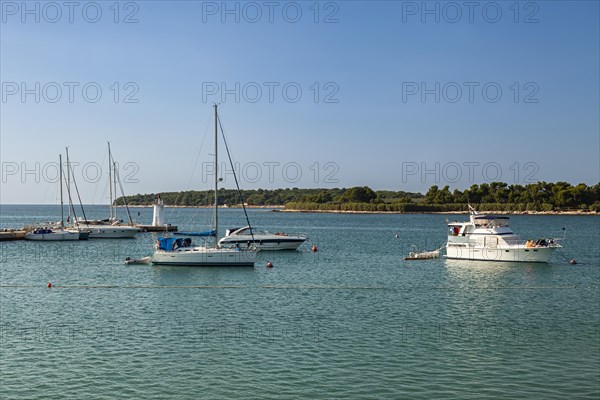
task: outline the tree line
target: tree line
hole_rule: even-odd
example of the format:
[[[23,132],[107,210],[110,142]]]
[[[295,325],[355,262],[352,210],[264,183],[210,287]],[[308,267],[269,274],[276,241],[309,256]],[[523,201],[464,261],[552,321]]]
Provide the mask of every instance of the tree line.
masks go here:
[[[541,182],[524,185],[511,185],[501,182],[473,184],[469,189],[450,191],[449,185],[440,188],[436,185],[430,187],[426,194],[401,191],[373,190],[367,186],[346,188],[320,189],[267,189],[243,190],[240,195],[235,189],[219,189],[219,205],[238,206],[243,202],[251,206],[284,206],[288,209],[315,211],[379,211],[402,212],[466,211],[469,203],[482,210],[493,211],[541,211],[580,210],[600,212],[600,183],[592,186],[581,183],[574,185],[564,182],[551,183]],[[174,206],[209,206],[214,204],[214,193],[210,190],[160,193],[165,205]],[[139,194],[115,200],[117,204],[123,204],[124,199],[130,205],[152,205],[156,200],[157,194]]]

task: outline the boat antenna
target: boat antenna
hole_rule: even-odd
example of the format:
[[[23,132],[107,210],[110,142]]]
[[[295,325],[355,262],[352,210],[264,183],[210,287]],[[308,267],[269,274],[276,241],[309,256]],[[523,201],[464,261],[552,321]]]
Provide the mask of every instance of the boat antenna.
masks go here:
[[[222,125],[220,119],[218,119],[219,126],[220,126],[224,142],[229,160],[232,167],[233,173],[234,178],[239,196],[243,209],[247,223],[249,227],[253,242],[255,241],[252,227],[249,220],[242,193],[241,192],[238,181],[234,166],[232,161],[231,156],[227,142]]]

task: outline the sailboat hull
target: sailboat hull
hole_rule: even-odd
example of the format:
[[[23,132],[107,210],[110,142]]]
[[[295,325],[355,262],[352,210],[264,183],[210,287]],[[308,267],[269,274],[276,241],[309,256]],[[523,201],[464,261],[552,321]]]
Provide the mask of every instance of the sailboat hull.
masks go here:
[[[139,232],[138,228],[126,226],[96,226],[90,225],[85,229],[89,230],[89,239],[110,239],[133,238]]]
[[[152,263],[160,265],[193,266],[207,266],[227,267],[232,266],[237,267],[246,266],[253,267],[257,256],[257,251],[244,251],[229,249],[219,249],[199,247],[194,247],[185,249],[172,251],[156,250],[152,257]]]
[[[47,233],[42,233],[30,232],[25,235],[25,240],[44,241],[64,241],[79,240],[79,232],[59,231],[51,231]]]
[[[556,247],[531,248],[527,248],[523,246],[502,247],[492,248],[480,246],[453,246],[451,245],[446,247],[446,258],[451,259],[458,259],[484,261],[524,262],[537,262],[544,263],[548,262]]]

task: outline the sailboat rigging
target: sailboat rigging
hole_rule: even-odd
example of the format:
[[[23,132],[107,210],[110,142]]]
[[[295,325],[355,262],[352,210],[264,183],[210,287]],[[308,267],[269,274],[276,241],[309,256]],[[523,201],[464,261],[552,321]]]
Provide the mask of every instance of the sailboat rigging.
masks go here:
[[[112,164],[114,163],[110,149],[110,143],[108,143],[109,153],[109,185],[110,189],[109,220],[88,220],[85,215],[82,204],[82,210],[85,216],[77,222],[90,231],[90,238],[113,239],[133,238],[140,231],[137,227],[126,225],[121,225],[119,220],[116,219],[116,209],[113,217],[113,199],[112,188],[114,183],[116,189],[116,178],[113,184]],[[77,186],[74,179],[75,186],[77,190]],[[131,217],[129,213],[130,222],[131,221]]]
[[[59,178],[60,196],[61,218],[58,228],[50,227],[43,227],[35,229],[32,231],[25,234],[25,239],[39,241],[65,241],[80,240],[80,233],[78,230],[70,229],[65,229],[64,220],[64,214],[63,183],[62,158],[59,154]]]
[[[229,248],[223,248],[217,243],[219,228],[218,186],[220,181],[218,170],[218,130],[219,126],[218,107],[215,103],[214,108],[215,127],[214,138],[215,142],[214,149],[214,225],[213,229],[215,238],[215,243],[213,247],[205,246],[192,246],[192,242],[190,238],[183,238],[165,237],[159,238],[155,246],[155,251],[151,259],[154,264],[185,266],[254,266],[257,255],[257,250],[253,244],[248,242],[245,247]]]

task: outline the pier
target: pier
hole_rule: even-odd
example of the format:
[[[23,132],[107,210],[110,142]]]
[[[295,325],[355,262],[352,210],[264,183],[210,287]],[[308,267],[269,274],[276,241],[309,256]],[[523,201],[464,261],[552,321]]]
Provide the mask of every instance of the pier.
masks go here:
[[[4,229],[0,230],[0,241],[19,240],[23,240],[27,232],[25,230],[13,229]]]
[[[160,226],[161,225],[153,225],[137,224],[136,227],[138,228],[143,232],[174,232],[178,231],[178,226],[168,224]]]

